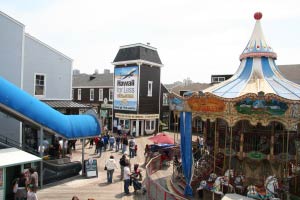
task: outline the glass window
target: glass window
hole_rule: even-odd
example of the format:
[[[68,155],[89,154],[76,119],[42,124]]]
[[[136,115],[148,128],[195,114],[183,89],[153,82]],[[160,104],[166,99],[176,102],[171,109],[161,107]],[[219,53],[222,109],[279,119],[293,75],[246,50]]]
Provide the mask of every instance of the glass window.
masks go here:
[[[99,89],[99,101],[103,101],[103,89]]]
[[[152,89],[153,85],[153,81],[148,81],[148,97],[152,97],[152,93],[153,87]]]
[[[94,89],[90,89],[90,101],[94,101]]]
[[[124,126],[124,129],[129,129],[130,121],[129,120],[125,120],[121,119],[120,118],[119,123]]]
[[[35,90],[34,94],[37,95],[45,95],[45,75],[40,74],[36,74],[35,77]]]
[[[155,130],[155,120],[147,120],[145,121],[146,125],[146,128],[144,129],[149,130]]]
[[[163,105],[165,106],[169,104],[168,99],[168,93],[163,93]]]
[[[81,100],[81,89],[78,89],[78,94],[77,99],[80,100]]]
[[[113,89],[109,89],[109,101],[113,101]]]

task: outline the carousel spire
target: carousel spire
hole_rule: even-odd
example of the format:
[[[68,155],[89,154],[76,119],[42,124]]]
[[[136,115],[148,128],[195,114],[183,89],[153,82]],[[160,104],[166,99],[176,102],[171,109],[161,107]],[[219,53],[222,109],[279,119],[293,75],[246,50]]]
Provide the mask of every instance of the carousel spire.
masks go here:
[[[277,57],[276,53],[274,52],[273,52],[272,48],[268,45],[265,39],[261,26],[260,21],[262,17],[263,16],[261,12],[257,12],[254,14],[254,18],[256,21],[256,23],[250,39],[246,47],[240,57],[240,60],[251,57],[262,57],[262,56],[271,58],[276,59]]]
[[[252,35],[246,47],[240,56],[241,63],[240,66],[236,72],[230,79],[206,89],[202,92],[208,92],[226,98],[235,98],[250,93],[259,94],[261,91],[265,94],[271,93],[289,99],[296,100],[300,100],[300,86],[286,79],[281,73],[276,65],[275,60],[278,56],[268,44],[265,39],[261,26],[262,12],[258,12],[254,14],[254,18],[256,21]]]

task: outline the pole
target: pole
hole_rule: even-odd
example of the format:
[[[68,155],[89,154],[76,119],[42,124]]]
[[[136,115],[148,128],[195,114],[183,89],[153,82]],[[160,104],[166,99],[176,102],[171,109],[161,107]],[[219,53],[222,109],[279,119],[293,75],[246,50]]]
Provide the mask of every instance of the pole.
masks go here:
[[[83,138],[82,141],[82,169],[85,169],[84,168],[84,156],[85,142],[85,138]],[[81,174],[84,176],[84,173]],[[86,169],[85,172],[86,174]],[[82,170],[82,171],[83,171],[84,170]]]
[[[215,172],[216,168],[216,161],[217,147],[217,134],[216,129],[217,119],[215,119],[214,126],[215,124],[214,131],[215,138],[214,145],[214,173],[216,173],[216,170]]]
[[[227,130],[228,132],[227,122],[225,128],[226,128],[225,131],[225,138],[224,143],[225,141],[224,150],[224,156],[223,167],[223,171],[225,171],[226,156],[227,141]]]
[[[230,127],[230,150],[229,163],[229,171],[231,169],[231,165],[232,151],[232,136],[233,138],[232,133],[232,127]]]
[[[43,155],[44,157],[43,153],[44,155],[43,142],[44,134],[43,127],[41,127],[40,130],[40,155],[41,159],[40,164],[40,186],[42,190],[43,187]]]

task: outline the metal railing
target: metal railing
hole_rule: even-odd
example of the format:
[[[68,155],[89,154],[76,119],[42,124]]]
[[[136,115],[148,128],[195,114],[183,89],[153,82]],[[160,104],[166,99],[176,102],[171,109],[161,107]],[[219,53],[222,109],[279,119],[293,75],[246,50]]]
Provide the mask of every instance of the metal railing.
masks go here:
[[[186,198],[184,198],[169,191],[164,187],[154,180],[152,179],[151,175],[153,174],[162,168],[161,157],[161,155],[158,155],[150,160],[146,166],[146,175],[145,184],[147,188],[148,198],[150,200],[186,200]]]
[[[21,150],[31,153],[37,156],[39,156],[39,152],[33,148],[25,144],[23,144],[19,142],[9,138],[3,135],[0,135],[0,142],[1,142],[6,145],[10,147],[14,147]]]

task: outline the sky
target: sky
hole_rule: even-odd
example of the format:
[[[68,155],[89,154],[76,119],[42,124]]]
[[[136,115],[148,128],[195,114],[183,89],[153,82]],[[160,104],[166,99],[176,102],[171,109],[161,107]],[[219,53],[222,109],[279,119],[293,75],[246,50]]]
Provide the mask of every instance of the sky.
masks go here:
[[[211,0],[207,1],[195,0],[184,0],[180,1],[174,0],[111,0],[107,1],[95,0],[0,0],[0,10],[25,25],[26,32],[73,59],[73,69],[79,69],[81,73],[93,74],[97,69],[100,73],[105,69],[110,69],[113,73],[113,67],[112,63],[118,51],[120,46],[137,43],[149,44],[157,49],[163,65],[161,72],[161,81],[165,84],[183,80],[189,78],[194,82],[209,83],[212,74],[233,74],[238,68],[240,63],[239,58],[251,36],[255,23],[253,16],[255,12],[259,11],[263,13],[261,23],[266,40],[277,54],[277,64],[300,64],[300,0]]]

